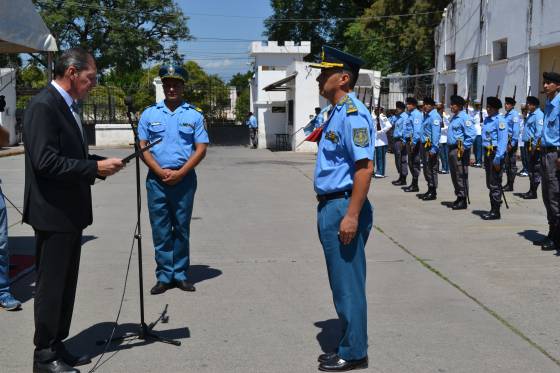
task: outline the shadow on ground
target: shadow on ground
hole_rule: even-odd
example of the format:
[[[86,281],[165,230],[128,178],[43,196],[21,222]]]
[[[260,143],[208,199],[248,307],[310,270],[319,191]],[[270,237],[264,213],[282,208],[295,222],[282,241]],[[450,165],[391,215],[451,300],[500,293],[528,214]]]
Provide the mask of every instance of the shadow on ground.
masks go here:
[[[340,339],[342,332],[342,325],[339,319],[328,319],[330,320],[320,321],[313,324],[322,330],[317,334],[316,338],[323,352],[331,352],[336,351],[338,343]]]
[[[213,268],[207,265],[192,265],[189,267],[188,276],[189,280],[194,283],[199,283],[203,281],[211,279],[219,276],[223,273],[221,270]]]
[[[517,232],[518,235],[535,244],[539,241],[544,240],[547,236],[542,234],[535,230],[523,230],[525,231]]]

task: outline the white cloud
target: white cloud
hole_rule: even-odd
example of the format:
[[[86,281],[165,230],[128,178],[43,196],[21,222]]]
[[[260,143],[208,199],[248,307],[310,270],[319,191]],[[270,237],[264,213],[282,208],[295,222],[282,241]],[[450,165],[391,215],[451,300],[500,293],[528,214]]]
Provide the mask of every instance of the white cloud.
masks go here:
[[[202,65],[206,68],[221,68],[228,67],[232,65],[233,65],[233,61],[229,59],[223,59],[223,60],[208,62]]]

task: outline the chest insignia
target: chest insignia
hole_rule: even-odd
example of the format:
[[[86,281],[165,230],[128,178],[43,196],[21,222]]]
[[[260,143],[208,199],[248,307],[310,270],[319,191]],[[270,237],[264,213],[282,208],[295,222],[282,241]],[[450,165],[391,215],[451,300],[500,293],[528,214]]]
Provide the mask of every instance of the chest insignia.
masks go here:
[[[339,138],[337,134],[333,131],[329,131],[325,134],[325,138],[332,142],[336,144],[338,144],[339,140]]]

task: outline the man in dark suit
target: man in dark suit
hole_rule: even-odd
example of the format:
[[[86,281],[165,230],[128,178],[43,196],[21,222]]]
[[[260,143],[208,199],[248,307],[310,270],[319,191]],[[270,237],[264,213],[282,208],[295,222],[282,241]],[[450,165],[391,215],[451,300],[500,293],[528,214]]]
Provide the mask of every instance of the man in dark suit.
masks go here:
[[[93,57],[81,48],[72,48],[63,53],[55,65],[55,80],[33,98],[28,105],[24,118],[25,171],[24,221],[34,227],[36,242],[36,265],[37,273],[34,310],[35,314],[34,357],[33,372],[80,372],[72,366],[90,363],[89,358],[72,356],[65,348],[62,341],[68,336],[75,298],[81,248],[82,230],[92,223],[91,186],[97,177],[107,177],[123,168],[122,160],[114,158],[108,159],[88,154],[87,141],[75,104],[76,100],[83,99],[96,83],[96,66]]]

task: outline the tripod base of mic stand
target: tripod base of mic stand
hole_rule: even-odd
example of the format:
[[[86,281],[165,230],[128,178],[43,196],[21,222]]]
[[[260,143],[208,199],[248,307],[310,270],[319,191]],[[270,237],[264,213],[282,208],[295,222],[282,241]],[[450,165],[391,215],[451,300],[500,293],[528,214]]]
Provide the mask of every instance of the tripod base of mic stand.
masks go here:
[[[166,305],[163,311],[157,320],[149,325],[147,325],[143,322],[140,323],[138,332],[133,332],[127,333],[121,336],[112,337],[111,339],[102,340],[97,342],[97,345],[104,345],[108,343],[113,343],[121,341],[125,341],[134,338],[146,341],[166,343],[171,345],[180,346],[182,342],[171,339],[162,337],[156,334],[153,329],[159,321],[166,323],[168,319],[167,312],[168,305]]]

